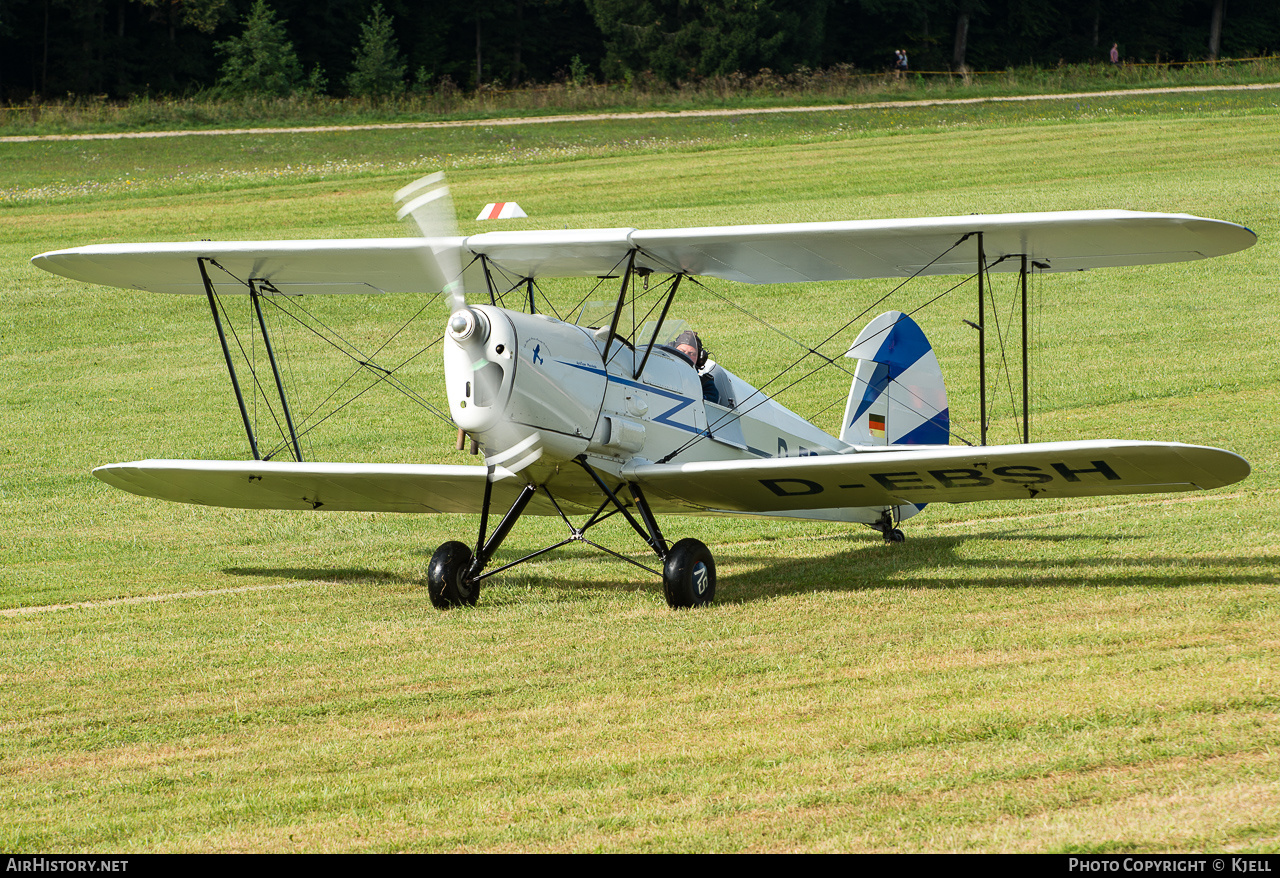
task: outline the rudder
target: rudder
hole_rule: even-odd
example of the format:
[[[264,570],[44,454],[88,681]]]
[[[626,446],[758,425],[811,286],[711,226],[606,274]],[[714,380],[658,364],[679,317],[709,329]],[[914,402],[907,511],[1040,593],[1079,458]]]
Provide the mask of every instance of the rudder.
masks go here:
[[[899,311],[889,311],[875,318],[863,329],[845,356],[858,359],[846,407],[840,439],[853,445],[948,445],[950,436],[948,403],[940,365],[923,331],[909,316]],[[885,508],[884,522],[900,522],[924,509],[924,503]]]
[[[950,442],[949,413],[944,382],[937,358],[923,331],[907,314],[891,310],[875,318],[863,329],[845,356],[859,360],[849,394],[840,439],[855,445],[945,445]]]

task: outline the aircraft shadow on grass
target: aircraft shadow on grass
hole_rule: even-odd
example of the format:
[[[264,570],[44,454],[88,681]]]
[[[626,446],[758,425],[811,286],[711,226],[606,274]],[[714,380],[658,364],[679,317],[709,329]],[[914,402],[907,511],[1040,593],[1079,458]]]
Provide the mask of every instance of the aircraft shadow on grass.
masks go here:
[[[1142,540],[1139,536],[1091,533],[1040,535],[1000,533],[949,537],[916,537],[907,543],[888,546],[876,542],[808,559],[779,559],[776,555],[733,553],[733,562],[753,568],[746,572],[719,575],[717,600],[727,603],[746,603],[800,593],[877,590],[920,589],[1072,588],[1105,586],[1115,588],[1181,588],[1196,585],[1273,586],[1276,579],[1263,572],[1280,566],[1280,556],[1241,555],[1194,558],[1167,555],[1139,558],[1077,557],[1030,559],[1012,554],[998,558],[965,558],[959,548],[976,541],[1022,543],[1123,543]],[[495,577],[490,586],[498,597],[503,589],[535,587],[553,592],[556,600],[584,600],[595,592],[662,591],[661,583],[642,576],[634,580],[607,577],[594,579],[563,578],[550,571],[528,568],[510,577]],[[423,587],[426,576],[363,568],[236,567],[223,569],[227,575],[312,581],[318,583],[363,582],[375,587]],[[599,556],[585,546],[563,548],[559,559],[587,561]],[[516,560],[518,552],[499,552],[498,564]],[[854,535],[832,536],[832,542],[862,539]]]
[[[720,600],[742,602],[803,592],[890,589],[981,589],[1014,588],[1034,589],[1094,587],[1129,588],[1179,588],[1197,585],[1271,586],[1275,578],[1257,571],[1272,569],[1280,557],[1244,555],[1198,559],[1179,555],[1136,557],[1061,557],[1030,559],[1011,553],[998,558],[972,558],[961,555],[960,546],[978,541],[1073,543],[1101,542],[1117,545],[1142,538],[1136,536],[1083,534],[1034,535],[1013,535],[919,538],[893,548],[892,557],[875,558],[881,547],[873,546],[812,560],[778,562],[775,558],[749,573],[722,576],[724,588]]]

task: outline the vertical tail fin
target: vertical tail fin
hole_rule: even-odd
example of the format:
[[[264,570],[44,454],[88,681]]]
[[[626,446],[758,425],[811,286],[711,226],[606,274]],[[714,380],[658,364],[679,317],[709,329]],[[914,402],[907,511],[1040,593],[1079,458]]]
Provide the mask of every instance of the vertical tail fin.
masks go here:
[[[889,311],[875,318],[863,329],[845,356],[859,359],[846,406],[840,439],[854,445],[895,445],[948,444],[950,436],[948,402],[939,363],[923,331],[910,317],[900,311]],[[883,530],[888,534],[891,523],[905,520],[924,508],[923,504],[911,504],[884,509]]]
[[[840,438],[854,445],[925,444],[948,444],[950,435],[948,406],[943,378],[936,356],[922,330],[911,318],[902,312],[892,311],[878,316],[863,329],[845,356],[859,359],[847,403]]]

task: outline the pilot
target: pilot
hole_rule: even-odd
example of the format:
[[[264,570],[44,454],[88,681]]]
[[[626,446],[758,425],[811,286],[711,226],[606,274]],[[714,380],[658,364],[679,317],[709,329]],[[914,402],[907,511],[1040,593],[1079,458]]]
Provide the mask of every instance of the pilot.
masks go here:
[[[712,373],[715,368],[714,362],[710,361],[708,353],[703,347],[699,337],[696,333],[690,330],[685,330],[677,336],[674,347],[688,358],[698,372],[705,401],[720,403],[720,395]]]

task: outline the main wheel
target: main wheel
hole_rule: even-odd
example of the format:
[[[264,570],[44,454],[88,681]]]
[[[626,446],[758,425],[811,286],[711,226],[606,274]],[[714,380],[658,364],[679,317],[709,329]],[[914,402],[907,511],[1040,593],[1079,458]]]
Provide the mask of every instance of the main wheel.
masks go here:
[[[695,539],[687,538],[676,543],[667,554],[663,574],[664,595],[669,605],[674,608],[701,606],[712,602],[715,590],[715,564],[709,549],[701,542]]]
[[[465,605],[476,605],[480,589],[479,581],[469,579],[467,575],[474,558],[472,551],[467,545],[456,541],[450,541],[440,546],[432,556],[427,573],[428,592],[433,605],[441,609]]]

